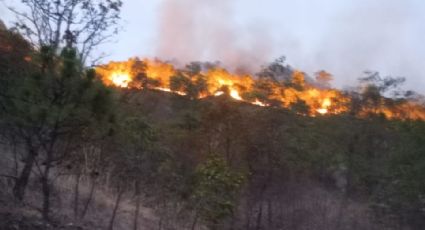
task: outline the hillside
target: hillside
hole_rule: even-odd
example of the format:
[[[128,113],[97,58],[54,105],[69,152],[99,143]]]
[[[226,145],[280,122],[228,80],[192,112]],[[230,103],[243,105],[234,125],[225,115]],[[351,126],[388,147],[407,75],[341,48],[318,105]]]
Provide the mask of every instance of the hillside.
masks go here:
[[[120,102],[118,123],[122,124],[132,117],[143,120],[155,134],[151,144],[154,149],[135,153],[140,154],[142,168],[138,169],[144,198],[141,204],[156,214],[140,225],[159,220],[164,229],[174,226],[189,227],[194,221],[192,213],[201,212],[204,219],[197,220],[201,225],[210,223],[210,218],[218,218],[221,229],[232,226],[245,229],[265,228],[270,229],[288,228],[295,229],[305,229],[313,226],[317,229],[365,229],[399,229],[408,225],[413,229],[420,229],[423,214],[420,210],[419,201],[404,193],[409,188],[409,194],[420,194],[420,182],[415,170],[420,170],[415,165],[412,171],[402,169],[403,165],[418,164],[422,152],[404,152],[418,147],[424,128],[423,122],[405,121],[389,121],[381,117],[371,117],[367,119],[359,119],[347,114],[316,117],[301,116],[285,109],[261,107],[237,101],[226,95],[198,100],[191,100],[186,97],[154,90],[117,90],[117,96]],[[138,145],[128,140],[115,143],[110,138],[105,145],[107,149],[104,161],[92,162],[96,159],[82,159],[81,165],[91,168],[97,168],[100,176],[96,180],[103,188],[114,187],[112,180],[129,180],[122,168],[130,167],[135,158],[129,162],[125,161],[127,151]],[[55,193],[55,200],[72,200],[73,175],[66,176],[69,190],[62,193]],[[207,181],[202,182],[202,166],[218,159],[211,167],[219,167],[222,171],[207,171]],[[244,178],[236,191],[224,185],[233,180],[231,175]],[[60,207],[55,207],[54,213],[72,213],[70,204]],[[68,167],[59,166],[57,175],[69,172]],[[234,208],[232,214],[225,214],[230,203]],[[133,189],[131,185],[126,192],[131,200]],[[80,179],[90,187],[90,177]],[[206,197],[197,197],[200,188],[205,193]],[[125,214],[118,214],[117,221],[121,222]],[[94,198],[101,204],[106,198]],[[126,209],[134,208],[134,199]],[[119,138],[118,134],[114,134],[113,139]],[[400,185],[392,183],[400,180]],[[202,201],[203,206],[196,207]]]
[[[232,72],[215,63],[193,62],[181,67],[166,61],[137,58],[90,67],[84,62],[90,52],[81,51],[102,41],[106,28],[117,26],[121,1],[109,1],[107,6],[89,1],[34,1],[45,5],[31,5],[33,1],[22,1],[32,7],[34,20],[44,27],[33,34],[40,44],[31,44],[26,33],[0,28],[0,229],[101,230],[153,229],[164,230],[186,229],[195,230],[277,230],[281,229],[302,230],[310,229],[321,230],[421,230],[425,224],[425,105],[423,97],[411,91],[404,91],[399,86],[405,79],[396,77],[383,77],[377,72],[367,73],[352,90],[340,90],[331,87],[332,75],[324,71],[318,72],[314,78],[286,64],[282,58],[268,64],[258,73]],[[86,14],[74,14],[87,25],[64,31],[63,26],[74,27],[72,15],[77,8]],[[69,15],[64,22],[55,10],[64,8]],[[59,26],[52,30],[50,19]],[[77,37],[87,35],[87,41]]]

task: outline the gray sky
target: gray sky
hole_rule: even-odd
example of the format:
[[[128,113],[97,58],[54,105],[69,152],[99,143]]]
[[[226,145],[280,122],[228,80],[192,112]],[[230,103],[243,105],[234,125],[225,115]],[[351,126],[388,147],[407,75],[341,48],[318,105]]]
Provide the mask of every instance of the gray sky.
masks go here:
[[[111,54],[106,60],[124,60],[132,56],[149,57],[157,56],[167,59],[176,59],[184,62],[192,60],[220,60],[229,65],[239,65],[253,69],[282,55],[286,56],[289,64],[310,74],[323,68],[335,76],[334,85],[341,87],[352,85],[364,70],[378,70],[384,75],[403,76],[407,78],[406,87],[425,94],[425,1],[420,0],[260,0],[124,0],[124,7],[122,13],[124,31],[116,38],[114,43],[104,45],[101,50]],[[7,22],[11,20],[4,7],[0,5],[0,17]]]

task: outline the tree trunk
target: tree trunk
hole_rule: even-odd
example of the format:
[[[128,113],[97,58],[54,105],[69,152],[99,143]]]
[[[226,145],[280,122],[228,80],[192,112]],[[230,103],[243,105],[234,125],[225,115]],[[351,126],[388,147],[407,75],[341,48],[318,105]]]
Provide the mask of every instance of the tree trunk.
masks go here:
[[[268,181],[269,183],[269,178],[268,176],[267,181],[264,181],[263,186],[262,184],[261,189],[258,197],[259,203],[259,211],[257,217],[255,229],[258,230],[262,229],[263,210],[263,199],[265,191],[266,191]]]
[[[135,184],[135,188],[136,204],[134,216],[133,230],[138,230],[138,223],[140,208],[140,186],[139,181],[136,181]]]
[[[198,215],[199,217],[198,212],[199,211],[195,211],[195,215],[194,219],[192,223],[191,230],[195,230],[198,219]]]
[[[74,211],[74,219],[75,221],[78,217],[79,198],[79,187],[81,174],[77,172],[76,179],[74,190],[74,207],[73,205]]]
[[[42,214],[43,220],[48,221],[49,219],[50,200],[50,191],[48,179],[46,176],[43,176],[41,180],[42,180],[42,185],[43,201]]]
[[[42,184],[43,201],[42,214],[43,218],[45,221],[49,221],[50,201],[50,192],[49,177],[51,166],[52,156],[52,152],[48,150],[46,158],[45,167],[41,180]]]
[[[13,150],[14,160],[14,176],[17,177],[18,177],[19,173],[19,164],[18,159],[17,144],[15,140],[15,138],[13,138],[13,144],[12,142],[13,148],[12,152]]]
[[[245,211],[245,229],[249,230],[251,225],[251,217],[252,209],[252,205],[251,205],[247,202],[248,204]]]
[[[268,199],[267,202],[267,206],[268,212],[267,210],[268,218],[268,229],[270,230],[274,229],[273,226],[273,208],[271,199]]]
[[[343,196],[339,204],[338,211],[338,216],[336,220],[335,229],[342,229],[343,222],[344,216],[348,201],[348,198],[344,193]]]
[[[230,223],[229,230],[233,230],[235,227],[236,217],[234,212],[232,211],[230,219]]]
[[[158,226],[158,230],[161,230],[162,228],[162,222],[163,218],[161,215],[159,218]]]
[[[167,204],[164,198],[161,203],[162,207],[159,207],[159,215],[158,230],[161,230],[163,225],[164,215],[166,220],[167,218],[166,214],[167,212]],[[165,222],[165,226],[166,224],[168,222]]]
[[[120,189],[118,193],[117,197],[112,214],[109,224],[108,230],[113,230],[114,221],[116,216],[117,210],[118,210],[122,195],[124,190],[122,189]]]
[[[28,156],[26,158],[25,164],[22,171],[20,175],[17,179],[14,186],[13,191],[14,196],[17,200],[22,201],[23,199],[25,194],[25,190],[29,180],[33,166],[35,162],[38,152],[31,147],[30,148],[28,152]]]
[[[338,209],[338,217],[336,221],[336,228],[340,230],[343,223],[343,220],[345,213],[346,208],[348,204],[348,200],[349,194],[352,188],[352,184],[351,180],[352,176],[353,161],[353,157],[355,153],[355,148],[358,141],[358,135],[354,134],[352,141],[348,143],[347,160],[346,184],[342,192],[342,196]]]
[[[262,226],[262,210],[263,206],[262,202],[260,202],[259,211],[257,217],[256,226],[256,230],[260,230],[262,229],[261,224]]]
[[[94,178],[93,177],[91,186],[89,196],[85,204],[81,214],[81,219],[83,219],[87,212],[89,207],[89,205],[93,197],[95,189],[96,183],[96,179]]]
[[[230,167],[232,163],[232,159],[230,151],[231,141],[230,137],[227,136],[225,141],[225,145],[226,159],[228,166]]]

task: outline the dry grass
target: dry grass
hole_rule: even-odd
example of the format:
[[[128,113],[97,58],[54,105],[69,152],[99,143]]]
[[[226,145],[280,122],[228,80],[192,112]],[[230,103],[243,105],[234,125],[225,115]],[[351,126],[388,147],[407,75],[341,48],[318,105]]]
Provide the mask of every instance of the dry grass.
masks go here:
[[[74,219],[74,188],[76,180],[74,176],[66,175],[58,176],[60,173],[51,174],[54,179],[51,198],[52,206],[51,216],[56,222],[70,223],[82,226],[89,226],[89,229],[105,229],[109,223],[115,201],[115,193],[103,186],[97,186],[87,212],[83,219]],[[4,176],[0,178],[0,212],[33,217],[36,218],[41,218],[40,214],[42,197],[39,179],[35,170],[32,174],[26,191],[24,204],[15,203],[12,196],[13,180]],[[124,194],[115,220],[114,229],[118,230],[133,229],[134,213],[135,206],[131,194]],[[156,229],[159,219],[155,214],[153,209],[146,207],[142,204],[139,217],[139,230],[147,230]],[[13,154],[7,149],[3,148],[1,151],[0,164],[0,175],[14,175],[15,171]],[[79,207],[80,214],[89,195],[91,183],[88,178],[82,178],[79,187],[80,198]]]

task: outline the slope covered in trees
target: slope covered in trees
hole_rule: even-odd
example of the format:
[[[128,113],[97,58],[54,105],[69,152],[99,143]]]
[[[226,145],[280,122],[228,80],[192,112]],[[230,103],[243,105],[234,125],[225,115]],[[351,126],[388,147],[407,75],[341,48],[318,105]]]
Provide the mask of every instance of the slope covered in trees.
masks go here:
[[[303,96],[304,90],[315,87],[327,89],[330,76],[325,72],[317,73],[317,81],[308,82],[296,72],[275,61],[258,74],[259,80],[246,80],[252,83],[239,101],[231,91],[236,84],[219,85],[209,86],[214,75],[204,75],[200,64],[193,63],[182,69],[173,69],[170,76],[149,76],[145,62],[136,59],[137,68],[130,70],[133,81],[122,87],[105,83],[105,73],[85,67],[84,60],[99,40],[90,40],[85,54],[78,30],[64,30],[59,27],[54,33],[40,34],[39,43],[31,44],[24,33],[0,28],[0,184],[0,218],[0,227],[13,228],[32,218],[43,220],[40,228],[53,229],[60,223],[74,223],[65,227],[84,226],[88,229],[344,229],[422,229],[425,224],[425,121],[410,119],[409,115],[387,118],[382,106],[400,110],[399,114],[411,112],[408,101],[420,98],[411,92],[389,96],[389,91],[402,80],[395,78],[383,78],[374,72],[362,79],[363,86],[360,91],[337,92],[350,99],[341,112],[317,114],[311,105],[320,104],[300,101],[289,106],[272,104],[276,87]],[[101,33],[108,23],[114,24],[121,5],[120,1],[108,1],[110,5],[90,5],[91,1],[40,1],[61,12],[72,13],[73,2],[94,15],[82,19],[91,25],[98,21],[99,28],[91,28],[93,33]],[[73,27],[73,18],[64,14],[62,21],[48,11],[45,19]],[[23,216],[19,221],[5,221],[18,213]],[[256,99],[271,106],[257,106]],[[46,21],[36,21],[36,25],[47,26]],[[31,27],[19,27],[28,33]],[[38,1],[24,1],[30,4]]]

